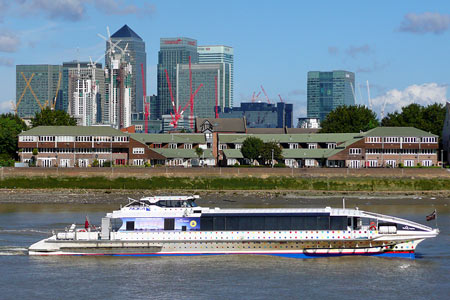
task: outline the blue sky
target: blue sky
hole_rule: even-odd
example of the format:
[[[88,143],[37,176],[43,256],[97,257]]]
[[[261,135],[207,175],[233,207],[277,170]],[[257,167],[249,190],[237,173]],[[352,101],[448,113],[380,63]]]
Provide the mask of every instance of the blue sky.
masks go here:
[[[386,101],[386,112],[397,110],[410,103],[428,104],[435,102],[445,103],[449,95],[450,71],[450,1],[232,1],[197,1],[47,0],[0,0],[0,112],[9,111],[11,99],[15,101],[15,64],[56,64],[75,59],[88,60],[90,55],[95,59],[104,53],[105,44],[96,33],[106,34],[106,26],[110,26],[111,34],[126,23],[146,41],[148,76],[147,80],[148,94],[156,93],[156,68],[160,37],[184,36],[197,39],[199,44],[223,44],[234,47],[235,59],[235,104],[249,100],[254,91],[258,92],[262,84],[271,99],[278,99],[278,93],[288,102],[294,103],[295,117],[306,115],[306,72],[314,70],[324,71],[341,69],[356,72],[356,84],[361,90],[356,89],[357,103],[367,104],[366,80],[369,81],[374,108],[378,113]]]

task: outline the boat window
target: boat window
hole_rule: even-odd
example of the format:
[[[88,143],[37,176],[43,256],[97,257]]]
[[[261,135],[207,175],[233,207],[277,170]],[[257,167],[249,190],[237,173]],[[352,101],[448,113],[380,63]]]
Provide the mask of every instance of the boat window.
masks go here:
[[[213,218],[211,217],[201,217],[200,226],[200,230],[203,231],[212,231],[213,229]]]
[[[328,216],[321,216],[317,217],[317,229],[320,230],[326,230],[330,229],[330,221]]]
[[[122,226],[123,222],[122,219],[118,218],[111,218],[111,229],[113,232],[117,232]]]
[[[330,229],[333,230],[346,230],[347,228],[347,217],[343,216],[334,216],[330,217]]]
[[[225,217],[214,217],[214,230],[221,231],[225,230]]]
[[[164,230],[174,230],[175,228],[175,219],[173,218],[167,218],[165,219],[164,220]]]
[[[129,231],[134,231],[135,227],[134,224],[135,226],[135,222],[133,221],[127,221],[126,224],[126,230]]]
[[[189,200],[187,201],[188,203],[188,207],[197,207],[198,206],[193,200]]]

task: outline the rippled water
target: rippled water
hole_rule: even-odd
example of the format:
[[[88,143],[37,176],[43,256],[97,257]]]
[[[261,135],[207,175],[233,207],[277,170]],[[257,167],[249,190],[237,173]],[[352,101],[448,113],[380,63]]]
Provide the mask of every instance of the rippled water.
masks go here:
[[[438,223],[441,233],[437,238],[420,243],[415,260],[367,257],[352,257],[305,259],[291,259],[266,256],[244,256],[162,257],[37,257],[26,255],[26,246],[48,236],[52,229],[62,229],[74,222],[82,224],[87,213],[93,223],[99,223],[103,214],[114,209],[118,205],[57,205],[53,204],[29,205],[0,204],[0,299],[147,299],[151,298],[166,299],[233,299],[237,298],[266,299],[276,298],[357,299],[447,299],[450,293],[450,214],[449,201],[443,200],[421,204],[391,203],[383,200],[369,206],[367,200],[354,200],[360,208],[405,218],[425,224],[424,217],[436,207],[438,211]],[[246,206],[238,203],[226,204],[228,206]],[[277,206],[292,206],[291,203]],[[309,202],[306,206],[315,206]],[[434,227],[434,222],[427,222]]]

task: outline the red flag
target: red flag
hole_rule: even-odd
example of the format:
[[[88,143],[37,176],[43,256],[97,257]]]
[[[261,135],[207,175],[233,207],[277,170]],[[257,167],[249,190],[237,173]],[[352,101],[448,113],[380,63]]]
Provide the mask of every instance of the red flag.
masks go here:
[[[88,229],[90,224],[89,223],[87,216],[86,215],[85,224],[85,229],[87,230]]]
[[[434,220],[436,217],[436,209],[435,209],[432,214],[426,216],[426,220],[429,221]]]

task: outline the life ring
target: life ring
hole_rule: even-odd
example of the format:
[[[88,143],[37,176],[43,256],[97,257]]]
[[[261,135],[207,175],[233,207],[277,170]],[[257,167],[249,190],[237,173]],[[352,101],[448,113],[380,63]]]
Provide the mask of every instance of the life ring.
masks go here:
[[[86,230],[82,229],[77,232],[86,232]]]
[[[195,220],[191,220],[193,221],[190,221],[190,226],[192,227],[196,227],[197,223]]]
[[[376,228],[376,223],[374,222],[370,222],[369,226],[369,230],[376,230],[377,226]]]

